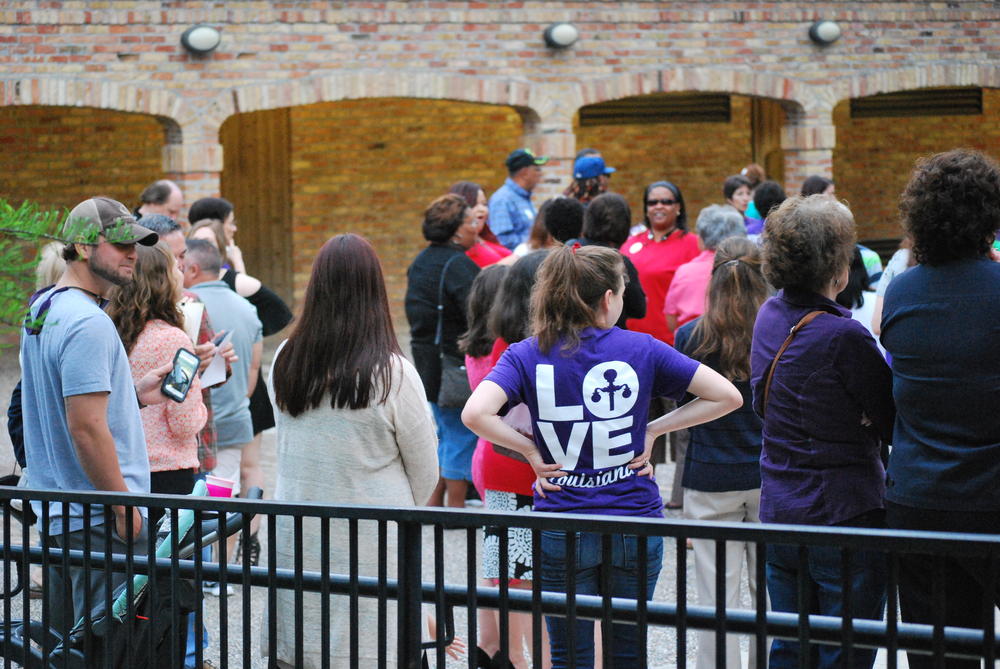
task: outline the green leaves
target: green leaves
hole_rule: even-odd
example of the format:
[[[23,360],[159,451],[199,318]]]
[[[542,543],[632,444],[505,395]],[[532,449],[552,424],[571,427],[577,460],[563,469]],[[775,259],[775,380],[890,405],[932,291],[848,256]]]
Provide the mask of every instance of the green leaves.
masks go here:
[[[22,325],[28,300],[35,288],[35,270],[40,259],[39,252],[43,243],[51,240],[66,241],[66,237],[59,234],[59,226],[65,215],[65,211],[44,211],[33,203],[25,202],[16,208],[0,198],[0,331],[15,330]],[[92,243],[96,243],[99,231],[95,231]]]

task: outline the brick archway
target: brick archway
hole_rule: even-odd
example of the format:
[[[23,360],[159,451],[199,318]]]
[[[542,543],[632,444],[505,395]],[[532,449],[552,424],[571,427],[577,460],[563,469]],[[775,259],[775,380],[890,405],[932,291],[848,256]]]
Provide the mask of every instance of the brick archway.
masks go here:
[[[980,86],[986,88],[1000,88],[1000,66],[966,63],[964,64],[935,64],[925,66],[878,71],[856,76],[832,87],[835,96],[834,103],[847,99],[921,88],[952,86]]]
[[[0,105],[35,105],[88,107],[156,116],[177,127],[183,125],[191,115],[180,96],[169,90],[115,81],[101,80],[38,77],[0,80]]]
[[[813,86],[796,79],[735,69],[706,67],[702,68],[665,68],[636,73],[595,77],[580,83],[582,105],[588,105],[621,98],[661,92],[718,92],[773,99],[781,101],[793,109],[808,109],[815,105],[822,97]]]
[[[488,78],[433,72],[388,72],[373,70],[359,70],[277,83],[269,83],[233,88],[230,94],[231,113],[237,113],[306,105],[315,103],[367,98],[411,98],[444,99],[511,106],[520,109],[527,109],[533,85],[529,82],[502,78]]]

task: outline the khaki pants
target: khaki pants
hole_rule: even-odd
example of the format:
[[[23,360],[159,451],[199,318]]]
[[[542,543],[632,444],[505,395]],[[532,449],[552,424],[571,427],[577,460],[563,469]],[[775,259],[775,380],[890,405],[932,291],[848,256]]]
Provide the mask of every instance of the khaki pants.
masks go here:
[[[696,520],[759,523],[760,488],[744,491],[706,492],[684,488],[684,517]],[[751,603],[755,601],[757,587],[766,587],[756,582],[756,547],[753,543],[726,542],[725,607],[730,608],[741,608],[740,585],[745,563]],[[696,588],[698,605],[716,607],[715,581],[716,577],[715,541],[694,539],[693,543]],[[713,669],[716,665],[715,631],[698,631],[697,669]],[[741,669],[740,635],[729,634],[725,648],[727,669]],[[755,643],[751,640],[749,652],[749,669],[755,669],[757,663]]]

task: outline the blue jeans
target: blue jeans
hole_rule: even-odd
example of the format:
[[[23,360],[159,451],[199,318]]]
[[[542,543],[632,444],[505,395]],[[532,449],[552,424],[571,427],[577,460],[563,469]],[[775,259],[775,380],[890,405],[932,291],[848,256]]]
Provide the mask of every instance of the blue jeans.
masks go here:
[[[462,408],[441,407],[434,403],[430,403],[437,427],[439,441],[438,448],[438,456],[442,479],[472,481],[471,468],[472,459],[478,437],[466,427],[461,419]]]
[[[612,549],[609,563],[602,563],[600,534],[576,533],[577,541],[574,559],[566,559],[566,532],[543,531],[541,537],[541,579],[543,591],[566,592],[567,570],[572,567],[576,576],[575,594],[609,596],[635,599],[642,596],[641,587],[645,586],[646,599],[651,599],[662,566],[663,552],[663,541],[661,537],[649,537],[647,543],[647,569],[644,575],[638,574],[638,537],[612,534]],[[564,617],[546,616],[546,622],[549,635],[554,669],[573,667],[584,669],[594,666],[594,622],[589,620],[577,620],[571,631]],[[638,667],[640,654],[645,655],[645,648],[638,648],[638,627],[631,624],[613,624],[612,629],[612,651],[615,669]],[[602,570],[610,570],[611,591],[605,594],[600,591]],[[575,662],[569,662],[569,646],[571,633],[575,642]]]
[[[810,614],[833,616],[840,616],[842,611],[842,566],[841,549],[832,547],[808,547],[805,578],[807,593],[806,605]],[[886,601],[887,563],[884,553],[868,551],[856,552],[851,555],[851,602],[852,618],[882,620]],[[772,611],[798,613],[798,601],[798,580],[800,573],[797,546],[772,544],[767,547],[766,579]],[[768,669],[797,669],[799,665],[800,644],[794,641],[774,639],[771,646]],[[810,666],[819,669],[845,666],[846,654],[842,648],[830,645],[812,644]],[[869,669],[874,662],[876,650],[854,648],[852,668]]]

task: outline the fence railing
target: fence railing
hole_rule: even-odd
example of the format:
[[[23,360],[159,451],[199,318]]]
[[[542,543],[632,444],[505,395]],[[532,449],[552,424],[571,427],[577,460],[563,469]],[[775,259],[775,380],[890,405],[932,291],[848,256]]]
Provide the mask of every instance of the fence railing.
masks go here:
[[[190,607],[196,666],[202,666],[205,625],[218,666],[276,666],[280,654],[290,666],[304,666],[307,653],[315,653],[324,667],[332,652],[343,653],[350,666],[419,667],[425,650],[436,667],[457,666],[442,651],[456,632],[473,651],[478,641],[477,612],[486,608],[499,611],[501,656],[507,657],[510,614],[520,612],[531,615],[533,666],[541,667],[543,616],[599,620],[604,631],[605,666],[610,666],[611,623],[636,624],[642,650],[650,629],[671,628],[676,636],[674,664],[683,669],[688,661],[687,630],[711,630],[718,645],[739,642],[729,635],[745,635],[763,658],[772,638],[843,647],[849,660],[855,649],[886,648],[887,667],[894,669],[899,649],[930,654],[940,663],[949,658],[979,659],[992,666],[999,653],[992,615],[980,630],[904,623],[896,615],[900,554],[926,555],[931,575],[946,556],[975,556],[990,565],[982,602],[966,603],[993,611],[1000,536],[820,527],[712,523],[543,513],[515,514],[416,508],[404,509],[175,496],[56,492],[0,487],[2,510],[2,584],[4,593],[26,587],[2,603],[3,666],[118,666],[172,666],[181,666],[187,640],[185,611]],[[542,531],[638,536],[639,573],[644,573],[645,544],[652,537],[663,537],[672,569],[661,574],[672,592],[667,598],[632,599],[544,591],[536,577],[530,590],[513,588],[502,578],[496,587],[482,586],[478,566],[482,551],[479,531],[483,526],[528,528],[532,536],[534,565],[539,566]],[[768,610],[764,584],[767,545],[795,545],[804,568],[808,546],[838,548],[846,566],[860,550],[884,553],[888,564],[888,602],[884,621],[850,617],[830,617]],[[32,500],[53,503],[65,513],[71,503],[83,504],[85,528],[113,521],[112,505],[165,508],[174,528],[183,521],[182,509],[193,510],[192,554],[187,558],[175,533],[168,541],[169,555],[158,554],[153,543],[112,556],[111,538],[87,534],[82,549],[71,543],[69,533],[41,537],[16,519],[11,504],[26,505]],[[756,553],[757,595],[747,608],[726,608],[723,596],[712,606],[689,605],[687,538],[715,541],[716,573],[725,573],[725,541],[747,542]],[[78,568],[86,577],[109,567],[125,577],[120,619],[97,614],[86,616],[73,632],[72,596],[66,587],[53,599],[56,576]],[[220,512],[240,514],[243,542],[250,540],[250,518],[258,516],[265,550],[260,566],[227,564],[225,542],[220,542],[216,559],[203,558],[202,522]],[[87,610],[112,610],[117,596],[109,582],[87,602]],[[30,565],[40,565],[43,575],[41,602],[32,600],[27,583]],[[201,583],[217,580],[221,594],[217,608],[201,597]],[[499,574],[508,574],[508,532],[500,531]],[[266,661],[254,653],[253,629],[262,613],[261,645],[269,651]],[[133,576],[149,574],[151,584],[143,598],[135,599]],[[224,593],[231,584],[244,587],[235,616]],[[428,616],[438,622],[434,639],[425,631]],[[47,526],[51,513],[43,503],[39,524]],[[460,664],[475,669],[475,652]],[[610,539],[603,539],[604,558],[610,556]],[[33,615],[38,621],[30,625],[15,622]],[[573,555],[568,553],[567,573],[574,571]],[[943,612],[945,592],[938,592]]]

